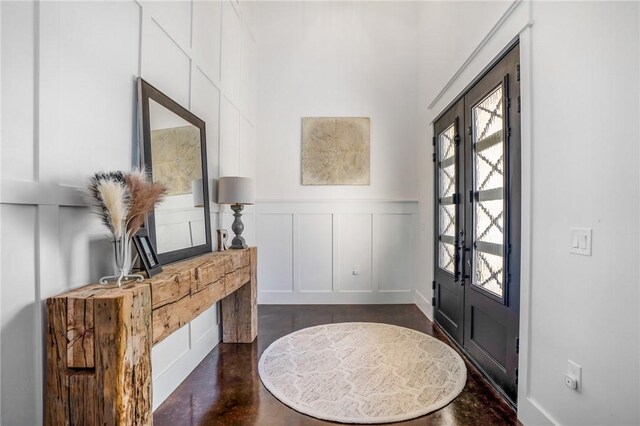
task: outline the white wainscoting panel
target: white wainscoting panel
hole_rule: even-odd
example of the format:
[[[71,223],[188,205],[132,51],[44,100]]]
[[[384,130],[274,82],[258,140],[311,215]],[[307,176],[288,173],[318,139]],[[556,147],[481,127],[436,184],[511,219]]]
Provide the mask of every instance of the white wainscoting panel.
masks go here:
[[[296,276],[300,292],[333,292],[333,219],[331,214],[301,214],[298,221],[297,237],[298,249],[297,256],[299,266]]]
[[[238,175],[239,171],[239,150],[240,140],[239,136],[240,120],[240,113],[230,101],[226,97],[222,97],[220,105],[220,146],[219,150],[220,154],[220,176],[229,176]]]
[[[130,42],[139,38],[140,7],[133,2],[110,3],[106,2],[60,2],[60,14],[59,63],[63,64],[59,73],[59,103],[57,107],[59,138],[55,168],[61,184],[72,186],[84,186],[88,175],[100,170],[127,169],[131,164],[131,145],[121,141],[130,141],[135,132],[135,100],[136,88],[135,79],[138,67],[139,45]],[[79,110],[92,111],[91,115],[79,120]],[[80,155],[90,149],[91,155]],[[51,159],[46,157],[45,162],[51,164]],[[113,29],[117,22],[117,30]]]
[[[371,214],[343,214],[338,216],[337,224],[338,244],[338,275],[337,292],[372,292],[372,219]]]
[[[374,224],[374,249],[373,258],[378,260],[374,266],[374,276],[377,282],[378,291],[412,291],[412,282],[407,280],[407,277],[417,277],[417,245],[418,221],[416,216],[405,214],[378,214]]]
[[[240,105],[250,122],[255,123],[257,88],[256,55],[256,43],[247,24],[242,26],[241,47],[241,68]]]
[[[113,274],[114,268],[114,262],[109,262],[113,257],[113,247],[111,243],[105,236],[105,231],[103,226],[97,219],[95,215],[88,214],[88,208],[74,207],[59,207],[59,218],[60,274],[60,289],[47,289],[50,295],[56,294],[66,290],[82,286],[90,282],[97,282],[100,277]]]
[[[189,227],[189,223],[181,222],[176,223],[164,224],[156,224],[157,236],[157,247],[162,251],[167,252],[191,246],[191,235]]]
[[[207,336],[206,335],[217,330],[220,323],[218,311],[218,304],[216,304],[205,311],[197,317],[191,323],[191,343],[193,344],[197,343]]]
[[[193,42],[194,54],[199,60],[199,65],[204,71],[214,82],[220,82],[220,75],[221,25],[221,2],[217,1],[193,1]]]
[[[258,302],[266,304],[370,303],[414,303],[415,297],[413,292],[416,278],[417,222],[418,204],[414,201],[374,201],[364,200],[342,201],[329,200],[307,201],[265,201],[257,201],[255,208],[257,227],[257,245],[259,250],[258,273]],[[353,274],[354,265],[358,270],[358,275]]]
[[[220,173],[237,174],[240,151],[244,162],[255,161],[245,152],[255,146],[255,119],[248,118],[242,151],[240,147],[240,118],[253,117],[255,97],[247,96],[256,89],[243,88],[243,104],[238,103],[240,86],[251,83],[255,41],[240,30],[247,27],[242,10],[225,1],[227,23],[222,17],[222,2],[178,1],[70,2],[24,0],[0,3],[2,126],[0,146],[0,201],[1,205],[0,322],[2,329],[0,345],[0,425],[42,425],[43,411],[43,316],[45,299],[113,272],[113,250],[97,217],[90,214],[80,191],[90,174],[100,170],[128,169],[139,160],[136,77],[140,76],[206,121],[209,176],[214,184]],[[153,404],[156,409],[221,339],[218,306],[214,306],[153,350]],[[221,216],[218,204],[211,203],[213,231],[232,218],[227,209]],[[225,34],[227,91],[221,85],[223,27],[227,29]],[[254,240],[254,217],[249,208],[246,217],[248,242]],[[221,130],[227,136],[223,150],[218,143]],[[225,113],[220,110],[221,98],[227,100]],[[232,123],[222,130],[219,122]],[[245,163],[246,171],[254,166]]]
[[[194,328],[193,323],[204,316],[203,323],[214,315],[208,314],[212,309],[215,313],[215,306],[204,312],[196,320],[177,331],[152,349],[152,367],[154,371],[153,384],[153,410],[159,407],[164,400],[179,386],[212,349],[216,345],[220,342],[222,335],[219,324],[201,334],[198,338],[194,338]],[[157,365],[165,367],[163,372],[156,376],[155,371]],[[171,339],[174,335],[178,335],[175,339]]]
[[[152,348],[152,370],[154,383],[159,378],[183,355],[189,350],[189,325],[185,325],[170,335],[164,340]]]
[[[35,48],[34,15],[35,3],[28,1],[22,2],[2,2],[2,18],[1,25],[3,42],[2,47],[2,58],[3,64],[1,85],[2,119],[2,152],[0,172],[2,177],[28,181],[32,180],[34,176],[34,104]],[[12,67],[4,65],[11,63]]]
[[[258,262],[258,270],[262,279],[261,287],[270,292],[293,292],[293,214],[260,214],[258,218],[260,260]]]
[[[35,264],[37,255],[35,246],[37,214],[37,208],[33,206],[22,206],[2,205],[2,217],[4,222],[2,240],[1,297],[1,321],[0,346],[1,350],[0,389],[2,411],[0,423],[4,425],[34,425],[39,423],[35,410],[27,411],[23,401],[33,401],[39,396],[38,375],[33,373],[40,369],[40,354],[33,350],[34,345],[40,338],[36,310],[40,309],[37,299],[36,289],[32,284],[36,279],[34,268],[25,268],[24,265]],[[13,410],[9,407],[22,407],[26,410]]]
[[[153,17],[147,16],[145,11],[144,15],[147,19],[143,19],[142,40],[142,77],[154,86],[185,108],[189,108],[190,80],[190,58],[177,43],[158,23]]]
[[[177,43],[186,48],[190,47],[191,39],[192,6],[191,1],[184,1],[178,0],[176,1],[138,0],[143,7],[146,14],[152,15],[159,24]]]
[[[253,124],[243,116],[240,118],[239,141],[239,148],[238,171],[239,176],[255,178],[256,174],[256,133]]]
[[[239,92],[241,75],[240,72],[240,65],[241,55],[240,51],[241,33],[241,22],[234,7],[229,0],[222,0],[222,14],[223,18],[222,33],[222,56],[221,79],[224,90],[231,102],[237,105],[239,100]]]
[[[192,72],[191,95],[191,111],[205,122],[208,174],[210,181],[210,194],[212,189],[211,179],[216,179],[219,175],[219,166],[218,162],[219,150],[219,130],[220,128],[218,119],[220,111],[220,92],[218,88],[208,76],[199,67],[193,67]],[[217,199],[211,199],[212,202],[217,204]]]

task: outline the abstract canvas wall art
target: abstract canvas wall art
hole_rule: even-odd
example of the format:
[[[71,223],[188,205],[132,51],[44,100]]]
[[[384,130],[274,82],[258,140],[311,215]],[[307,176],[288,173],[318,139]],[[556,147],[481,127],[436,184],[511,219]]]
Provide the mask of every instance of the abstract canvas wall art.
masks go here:
[[[302,122],[302,146],[301,173],[302,185],[370,185],[370,118],[334,117],[303,117]]]

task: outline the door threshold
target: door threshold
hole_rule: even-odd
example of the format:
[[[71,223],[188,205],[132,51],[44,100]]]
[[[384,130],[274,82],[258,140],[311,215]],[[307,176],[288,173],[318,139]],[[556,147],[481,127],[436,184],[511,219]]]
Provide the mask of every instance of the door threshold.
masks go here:
[[[517,413],[517,403],[511,400],[502,390],[498,385],[476,362],[465,350],[460,344],[456,341],[437,323],[433,321],[433,328],[443,336],[447,343],[462,356],[466,366],[480,375],[486,382],[495,395],[507,403],[508,406],[512,409],[514,413]]]

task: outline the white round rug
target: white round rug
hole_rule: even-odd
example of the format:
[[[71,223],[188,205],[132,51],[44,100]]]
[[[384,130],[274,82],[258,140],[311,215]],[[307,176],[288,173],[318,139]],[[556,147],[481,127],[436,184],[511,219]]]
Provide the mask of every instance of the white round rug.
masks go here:
[[[466,367],[460,356],[449,346],[433,337],[407,328],[377,323],[338,323],[307,328],[280,338],[265,350],[259,361],[259,373],[264,386],[281,402],[300,412],[320,419],[345,423],[386,423],[406,420],[421,416],[445,406],[461,392],[466,382]]]

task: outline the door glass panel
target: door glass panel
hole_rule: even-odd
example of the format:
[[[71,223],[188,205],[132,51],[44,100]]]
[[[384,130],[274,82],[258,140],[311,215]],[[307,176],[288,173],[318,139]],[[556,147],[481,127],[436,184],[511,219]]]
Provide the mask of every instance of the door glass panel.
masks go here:
[[[504,196],[504,149],[503,126],[503,91],[501,85],[472,108],[472,120],[474,188],[473,271],[473,284],[502,298],[504,293],[503,277],[504,273]]]
[[[502,244],[504,240],[503,227],[503,218],[504,214],[503,207],[503,199],[498,200],[480,201],[475,203],[476,230],[477,230],[476,239],[479,241],[488,242],[498,244]]]
[[[455,248],[453,244],[449,244],[441,242],[439,244],[439,267],[453,274],[454,272],[454,252]]]
[[[476,250],[475,263],[475,280],[474,284],[491,292],[497,295],[502,295],[503,291],[502,273],[503,265],[503,260],[502,256],[498,256]]]
[[[453,274],[455,269],[455,248],[454,243],[456,224],[456,210],[453,201],[453,196],[456,186],[456,171],[455,164],[456,160],[455,133],[454,125],[453,124],[437,136],[438,144],[437,148],[438,154],[439,206],[439,239],[438,266],[443,269]]]
[[[440,235],[444,235],[454,237],[455,231],[455,207],[453,204],[449,205],[444,205],[440,204],[439,223],[439,229]]]
[[[499,188],[503,186],[503,155],[502,130],[493,134],[491,137],[484,140],[484,144],[477,145],[476,153],[475,170],[477,186],[476,190],[486,190],[495,188]]]
[[[455,165],[451,164],[450,166],[440,167],[440,197],[448,197],[452,195],[455,191]]]

